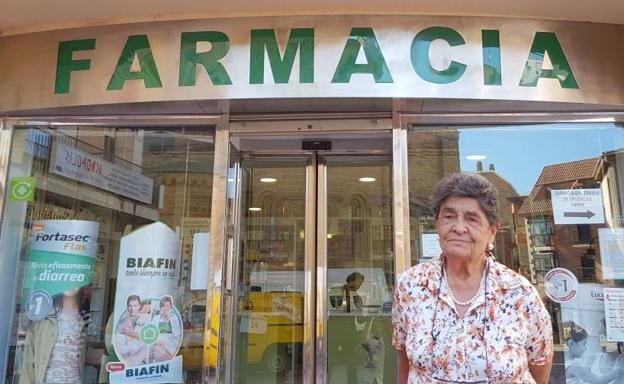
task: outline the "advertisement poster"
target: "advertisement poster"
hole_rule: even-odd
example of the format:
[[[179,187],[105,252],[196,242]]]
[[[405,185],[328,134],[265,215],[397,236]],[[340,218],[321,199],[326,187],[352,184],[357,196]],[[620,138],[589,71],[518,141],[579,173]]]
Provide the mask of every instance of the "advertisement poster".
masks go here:
[[[578,291],[573,299],[561,304],[561,314],[562,320],[561,327],[562,341],[565,345],[565,383],[596,383],[600,382],[618,384],[624,383],[624,376],[619,374],[623,362],[617,351],[617,343],[607,342],[606,335],[605,309],[603,287],[596,284],[579,284]]]
[[[624,288],[605,288],[604,291],[605,300],[604,301],[605,307],[606,329],[607,341],[624,342]]]
[[[56,302],[63,295],[74,294],[80,289],[92,283],[97,250],[98,222],[79,220],[35,220],[32,224],[24,284],[24,297],[27,317],[34,321],[40,320],[48,316]]]
[[[177,356],[182,339],[182,321],[174,299],[178,284],[181,245],[178,235],[162,222],[156,222],[136,230],[122,238],[120,244],[120,254],[113,322],[113,346],[119,362],[108,362],[107,369],[110,373],[110,383],[137,383],[141,382],[160,383],[182,383],[182,356]]]
[[[598,228],[599,243],[601,256],[603,279],[624,279],[624,228]]]

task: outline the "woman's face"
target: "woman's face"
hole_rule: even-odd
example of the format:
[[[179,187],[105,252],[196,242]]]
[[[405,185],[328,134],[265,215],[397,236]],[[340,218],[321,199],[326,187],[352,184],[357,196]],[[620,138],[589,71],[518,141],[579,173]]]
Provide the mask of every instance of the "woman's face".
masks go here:
[[[484,254],[488,243],[493,242],[495,235],[499,228],[499,224],[490,224],[487,218],[481,209],[476,199],[468,197],[450,197],[442,202],[436,222],[437,223],[440,246],[444,255],[451,258],[466,259],[478,257]]]
[[[586,350],[587,339],[582,339],[584,340],[578,341],[571,340],[569,344],[569,351],[572,356],[578,358],[582,357]]]

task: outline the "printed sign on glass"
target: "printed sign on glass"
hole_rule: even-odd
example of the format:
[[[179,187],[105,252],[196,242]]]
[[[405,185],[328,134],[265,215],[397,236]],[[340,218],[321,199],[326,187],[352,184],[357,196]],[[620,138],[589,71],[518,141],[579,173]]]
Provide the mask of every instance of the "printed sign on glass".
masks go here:
[[[98,223],[93,221],[75,220],[35,220],[32,224],[27,262],[24,283],[24,296],[27,316],[32,320],[37,320],[47,316],[52,304],[51,299],[66,292],[77,290],[92,283],[98,236]]]
[[[605,321],[607,341],[612,342],[624,342],[624,288],[604,288]]]
[[[119,263],[113,320],[113,343],[115,354],[123,365],[123,370],[116,364],[110,370],[110,383],[138,383],[148,381],[152,383],[182,383],[182,356],[177,356],[182,340],[182,320],[175,300],[178,283],[180,262],[180,240],[177,234],[162,222],[155,222],[130,233],[121,239]]]
[[[624,279],[624,228],[598,228],[598,234],[602,268],[602,275],[603,279]]]
[[[598,188],[591,189],[579,189],[551,190],[551,197],[554,219],[555,224],[600,224],[605,222],[601,190]]]
[[[52,159],[50,163],[50,172],[97,187],[110,192],[149,204],[152,203],[153,185],[152,179],[124,168],[78,149],[61,143],[56,143],[53,149]]]
[[[552,300],[559,303],[566,302],[572,300],[576,294],[578,289],[578,281],[575,275],[569,270],[562,268],[553,268],[544,276],[544,285],[547,296]]]

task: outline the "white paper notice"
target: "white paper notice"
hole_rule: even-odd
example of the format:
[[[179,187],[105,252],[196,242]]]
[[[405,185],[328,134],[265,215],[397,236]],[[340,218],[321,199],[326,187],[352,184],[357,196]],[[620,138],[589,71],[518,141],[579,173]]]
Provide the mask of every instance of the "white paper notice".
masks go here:
[[[607,341],[618,342],[624,341],[624,288],[604,288],[604,298],[606,327]]]
[[[190,290],[207,290],[208,268],[209,251],[210,239],[210,233],[196,233],[193,237],[192,265],[191,270],[191,279]]]
[[[552,203],[554,220],[555,224],[597,224],[604,223],[604,212],[602,202],[602,194],[599,188],[591,189],[578,189],[556,190],[551,190],[551,199]]]
[[[422,255],[422,259],[430,259],[439,256],[442,252],[439,243],[439,237],[437,233],[421,233]]]
[[[624,228],[617,228],[613,229],[609,228],[599,228],[598,231],[600,249],[603,275],[603,279],[624,279]]]

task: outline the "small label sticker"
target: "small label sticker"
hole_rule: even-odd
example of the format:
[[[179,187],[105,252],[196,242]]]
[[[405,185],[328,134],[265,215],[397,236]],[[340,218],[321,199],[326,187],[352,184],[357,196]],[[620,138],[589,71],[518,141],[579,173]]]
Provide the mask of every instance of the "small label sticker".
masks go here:
[[[9,196],[10,200],[17,201],[33,201],[34,197],[35,185],[35,177],[14,177],[10,179],[9,188],[10,189]]]
[[[26,314],[28,318],[32,321],[38,321],[44,319],[49,313],[53,306],[53,302],[52,298],[49,293],[43,290],[35,290],[29,297],[27,303]]]
[[[559,303],[570,301],[574,298],[578,290],[578,281],[575,275],[569,270],[562,268],[554,268],[545,275],[545,290],[548,297],[552,300]]]
[[[108,372],[112,372],[123,371],[125,368],[125,364],[120,362],[110,362],[106,364],[106,371]]]

